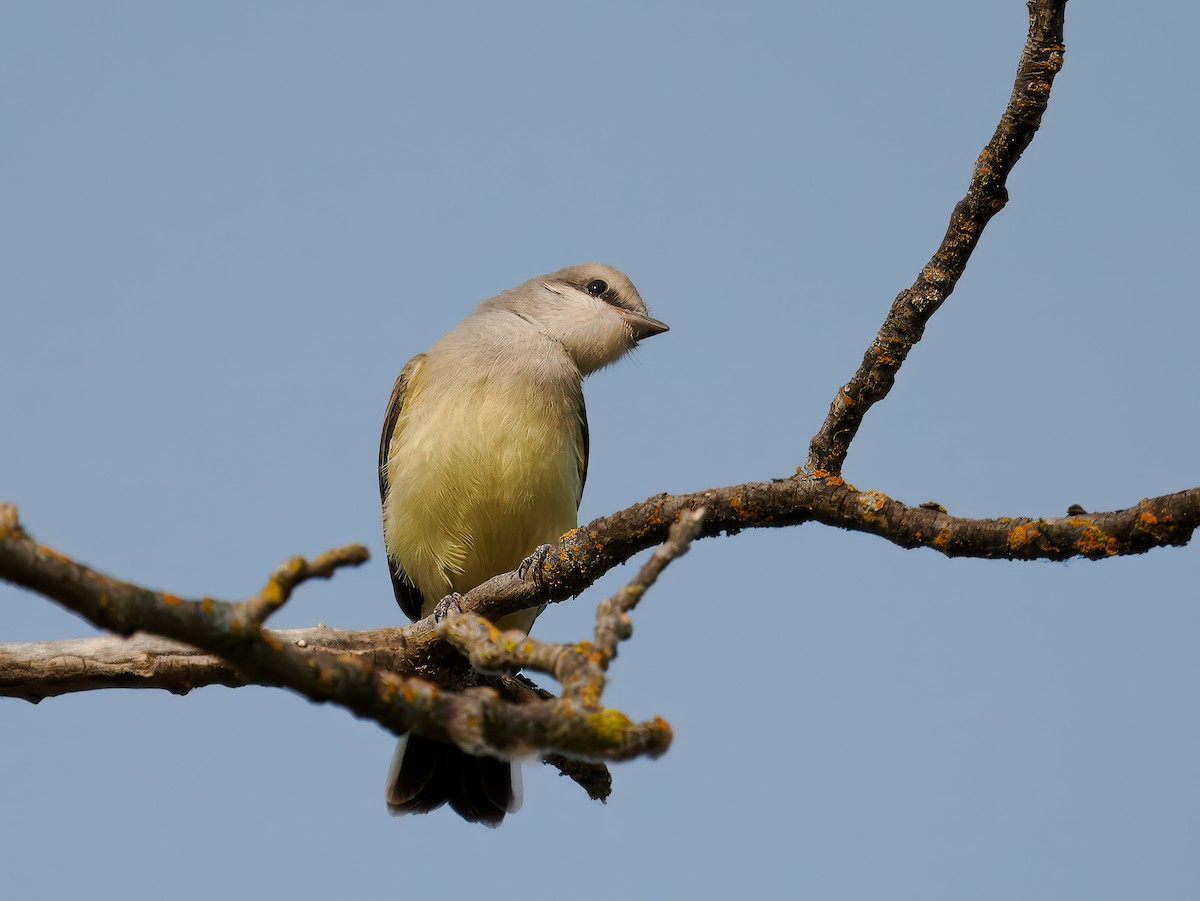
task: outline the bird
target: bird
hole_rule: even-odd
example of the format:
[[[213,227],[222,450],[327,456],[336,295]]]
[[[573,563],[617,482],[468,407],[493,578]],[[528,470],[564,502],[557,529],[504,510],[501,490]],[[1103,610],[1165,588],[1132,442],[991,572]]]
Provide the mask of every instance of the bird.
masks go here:
[[[588,467],[589,433],[582,384],[584,377],[623,358],[642,340],[668,331],[668,325],[654,318],[627,275],[602,263],[583,263],[537,277],[479,303],[460,324],[406,364],[396,379],[384,418],[379,453],[379,479],[385,548],[395,599],[412,621],[433,615],[443,597],[468,591],[494,576],[519,568],[530,555],[575,527]],[[392,814],[427,813],[447,804],[465,820],[495,827],[521,806],[520,764],[469,754],[454,745],[410,733],[400,738],[387,779],[387,807]],[[528,632],[541,608],[531,608],[500,618],[497,627]]]

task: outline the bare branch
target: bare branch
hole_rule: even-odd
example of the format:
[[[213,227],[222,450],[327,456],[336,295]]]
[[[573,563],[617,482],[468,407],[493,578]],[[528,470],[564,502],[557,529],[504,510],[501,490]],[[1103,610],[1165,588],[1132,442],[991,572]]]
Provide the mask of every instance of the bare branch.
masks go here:
[[[373,665],[367,658],[285,643],[275,634],[257,627],[248,629],[236,605],[211,599],[187,600],[108,577],[32,540],[24,531],[11,504],[0,504],[0,577],[43,594],[106,629],[125,635],[140,630],[187,643],[224,659],[250,683],[291,689],[315,701],[339,703],[355,714],[376,721],[398,734],[411,731],[455,743],[468,751],[509,758],[524,757],[542,749],[584,759],[619,759],[664,753],[671,740],[671,729],[661,719],[639,724],[615,710],[578,710],[576,705],[555,701],[519,703],[503,699],[491,687],[448,693],[426,679],[406,678]]]
[[[107,634],[93,638],[38,642],[0,644],[0,697],[18,698],[36,703],[46,698],[74,692],[112,688],[161,688],[182,695],[194,688],[207,685],[242,686],[246,681],[219,658],[183,644],[154,636],[140,634],[127,638]]]
[[[559,677],[564,657],[572,653],[571,646],[542,643],[517,630],[500,631],[488,619],[473,613],[453,613],[437,627],[438,634],[467,656],[472,668],[481,673],[490,674],[501,674],[517,668],[539,672]]]
[[[551,754],[543,757],[543,763],[557,768],[563,776],[570,778],[586,791],[590,799],[604,802],[611,795],[612,787],[611,774],[606,766],[588,761],[575,760],[558,754]]]
[[[1029,0],[1030,27],[1011,96],[996,132],[978,157],[966,196],[956,205],[942,243],[911,287],[899,293],[854,377],[839,389],[822,426],[811,441],[806,470],[818,476],[840,475],[848,449],[867,411],[890,392],[896,373],[915,344],[920,340],[930,318],[952,292],[987,224],[1008,202],[1006,179],[1037,131],[1047,106],[1053,79],[1063,65],[1063,30],[1066,0]]]
[[[697,509],[681,511],[678,519],[670,528],[665,542],[657,548],[635,577],[618,591],[616,595],[598,604],[594,640],[594,645],[599,657],[598,663],[602,670],[607,670],[610,663],[617,655],[617,644],[632,635],[632,625],[627,614],[633,609],[669,563],[686,553],[692,541],[698,536],[707,511],[702,507]]]
[[[927,547],[949,556],[1015,560],[1099,559],[1187,543],[1200,522],[1200,487],[1147,500],[1125,510],[1060,517],[979,519],[951,516],[938,506],[909,506],[875,491],[860,491],[836,478],[820,480],[799,476],[774,482],[753,483],[686,495],[659,495],[568,533],[548,552],[539,577],[502,574],[464,595],[460,609],[494,620],[509,612],[573,597],[614,566],[667,538],[669,526],[679,514],[704,506],[706,513],[700,536],[814,522],[877,535],[905,548]],[[121,663],[120,652],[105,650],[106,638],[0,646],[0,696],[36,698],[101,687],[161,687],[180,692],[205,684],[240,685],[247,677],[205,655],[182,655],[174,645],[147,646]],[[437,626],[430,618],[406,627],[352,633],[329,629],[262,632],[265,641],[294,649],[299,654],[327,653],[400,674],[439,674],[445,655]],[[2,525],[6,510],[15,524],[15,509],[0,504],[0,577],[55,598],[55,592],[41,590],[47,579],[17,562],[16,532]],[[89,666],[93,654],[112,660],[111,666]],[[64,580],[71,576],[70,561],[60,557]],[[220,601],[200,601],[211,608]],[[198,618],[203,625],[216,616]],[[31,667],[42,675],[35,681]]]
[[[705,510],[685,510],[669,531],[667,539],[643,565],[637,575],[614,596],[598,604],[594,643],[548,644],[537,641],[520,631],[500,631],[487,619],[470,612],[453,614],[437,627],[437,634],[468,656],[472,668],[481,673],[503,673],[519,667],[553,676],[563,686],[564,696],[591,705],[598,704],[604,685],[604,673],[616,653],[617,643],[630,636],[632,629],[628,615],[668,563],[683,554],[699,531]]]
[[[0,697],[21,698],[32,702],[73,692],[115,688],[163,689],[182,695],[193,689],[213,685],[239,687],[249,683],[237,670],[219,657],[183,643],[140,632],[128,637],[107,634],[91,638],[19,643],[0,643]],[[407,658],[393,649],[404,640],[401,628],[349,632],[320,625],[314,628],[270,631],[270,639],[304,650],[322,650],[337,654],[364,657],[367,663],[385,668]]]
[[[747,528],[782,527],[813,522],[876,535],[907,549],[926,547],[951,557],[1017,560],[1064,560],[1076,557],[1095,559],[1143,553],[1154,548],[1187,544],[1200,522],[1200,487],[1145,500],[1124,510],[1067,517],[1008,517],[981,519],[951,516],[938,507],[910,506],[876,491],[860,491],[837,477],[819,479],[802,474],[783,480],[743,484],[686,495],[658,495],[566,534],[546,555],[540,576],[500,575],[463,596],[460,609],[492,619],[542,603],[563,601],[579,593],[603,574],[640,551],[666,540],[670,525],[684,512],[702,507],[707,511],[699,535],[706,538]],[[437,637],[429,620],[411,627],[409,652],[427,654]]]
[[[330,579],[337,568],[360,565],[369,559],[369,553],[366,547],[360,544],[352,544],[328,551],[320,555],[311,562],[302,557],[293,557],[274,571],[264,586],[255,596],[236,606],[236,614],[245,624],[255,627],[261,627],[269,616],[285,604],[296,587],[308,580],[316,578]]]

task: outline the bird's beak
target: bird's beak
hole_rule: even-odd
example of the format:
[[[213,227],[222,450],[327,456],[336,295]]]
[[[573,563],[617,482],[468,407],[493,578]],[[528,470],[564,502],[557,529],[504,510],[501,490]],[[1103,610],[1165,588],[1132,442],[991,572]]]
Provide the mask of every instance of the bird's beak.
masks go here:
[[[668,331],[669,327],[667,324],[648,316],[624,309],[621,314],[630,328],[634,341],[639,342],[644,339]]]

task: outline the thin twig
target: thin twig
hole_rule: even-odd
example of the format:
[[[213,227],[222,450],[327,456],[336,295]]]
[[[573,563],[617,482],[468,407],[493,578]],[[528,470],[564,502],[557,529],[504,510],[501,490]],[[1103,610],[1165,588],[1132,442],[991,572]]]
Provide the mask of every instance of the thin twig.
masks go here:
[[[1054,78],[1064,63],[1063,30],[1066,0],[1029,0],[1030,27],[1011,96],[995,133],[978,157],[966,196],[955,206],[944,239],[928,264],[921,271],[914,284],[896,297],[884,322],[853,378],[838,390],[825,421],[811,440],[805,471],[816,476],[840,475],[849,447],[867,411],[890,392],[896,373],[912,348],[921,338],[930,318],[953,291],[988,221],[1008,203],[1007,178],[1038,130]]]
[[[291,558],[272,572],[263,588],[252,597],[236,606],[236,615],[246,623],[261,627],[269,616],[285,604],[296,587],[306,581],[316,578],[330,579],[338,568],[361,565],[369,559],[369,551],[362,544],[351,544],[324,552],[311,561],[299,556]]]
[[[597,609],[593,643],[599,655],[599,667],[605,671],[617,654],[618,643],[632,635],[632,626],[628,614],[633,609],[669,563],[686,553],[691,543],[699,534],[707,512],[704,506],[696,509],[681,511],[677,520],[669,529],[666,541],[654,551],[635,577],[625,585],[612,597],[600,602]]]

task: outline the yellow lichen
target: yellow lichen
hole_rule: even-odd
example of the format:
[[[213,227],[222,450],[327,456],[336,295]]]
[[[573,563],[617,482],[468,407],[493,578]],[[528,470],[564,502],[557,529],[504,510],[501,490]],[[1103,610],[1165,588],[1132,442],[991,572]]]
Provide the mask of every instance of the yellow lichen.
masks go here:
[[[588,717],[589,726],[598,740],[608,745],[616,746],[620,744],[622,738],[631,725],[630,719],[624,714],[619,711],[609,708],[604,708]]]

